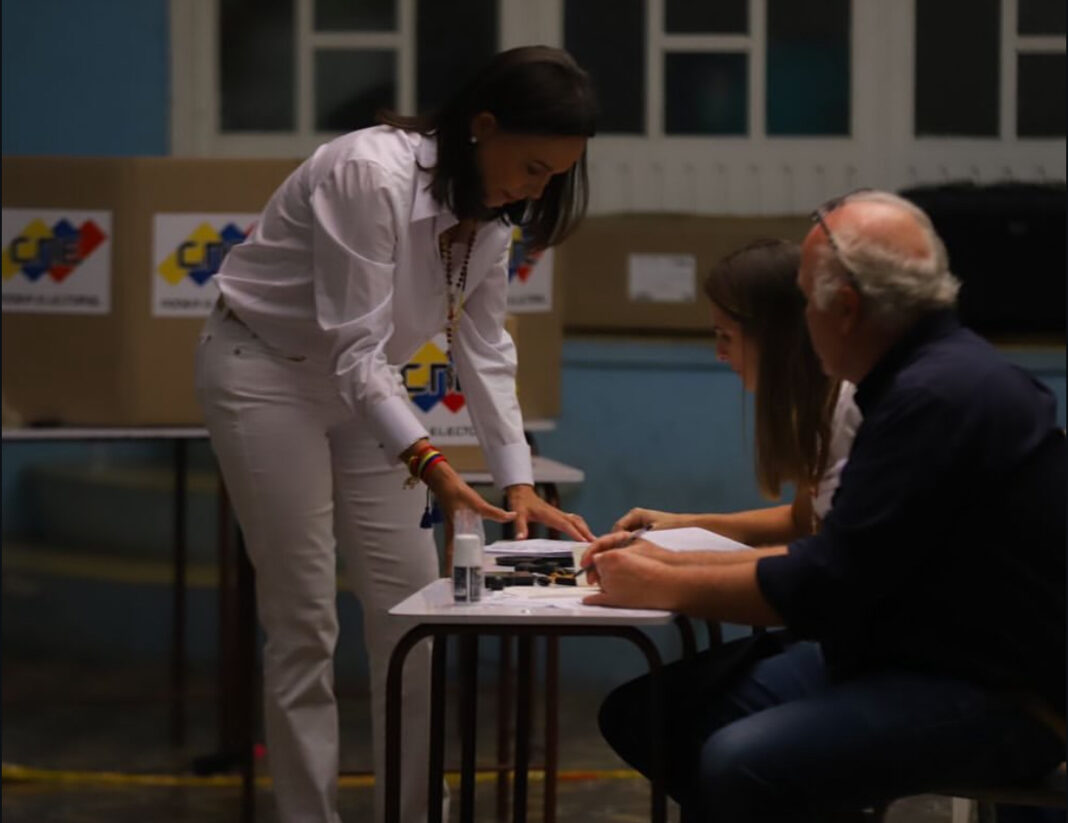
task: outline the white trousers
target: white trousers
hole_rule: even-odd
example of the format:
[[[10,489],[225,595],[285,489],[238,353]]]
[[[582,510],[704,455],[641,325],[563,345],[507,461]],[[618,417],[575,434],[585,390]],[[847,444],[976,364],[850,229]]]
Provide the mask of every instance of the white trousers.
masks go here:
[[[333,659],[338,633],[336,606],[336,550],[340,552],[351,586],[363,605],[365,643],[370,660],[376,820],[384,818],[385,681],[390,652],[411,624],[387,614],[388,609],[438,576],[438,561],[431,530],[418,528],[426,489],[403,489],[406,469],[388,456],[343,403],[323,368],[271,349],[231,315],[217,308],[204,328],[197,356],[197,389],[213,445],[256,575],[257,611],[266,639],[263,654],[265,721],[269,765],[282,823],[338,823],[337,786],[339,763],[338,719],[333,680]],[[410,654],[405,668],[402,820],[425,820],[429,693],[429,644],[421,644]]]

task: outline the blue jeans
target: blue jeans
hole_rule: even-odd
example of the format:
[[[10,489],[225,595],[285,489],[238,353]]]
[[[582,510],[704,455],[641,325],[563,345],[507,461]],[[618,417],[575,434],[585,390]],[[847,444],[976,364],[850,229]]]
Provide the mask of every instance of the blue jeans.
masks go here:
[[[1034,781],[1064,760],[1064,743],[1056,734],[1010,700],[971,683],[955,679],[904,671],[887,671],[837,683],[828,677],[819,644],[798,642],[768,657],[738,659],[733,643],[666,667],[661,674],[668,729],[668,791],[682,806],[685,822],[750,823],[757,821],[823,821],[856,819],[856,813],[899,797],[956,786]],[[617,752],[639,771],[649,774],[648,676],[614,690],[599,713],[602,733]]]

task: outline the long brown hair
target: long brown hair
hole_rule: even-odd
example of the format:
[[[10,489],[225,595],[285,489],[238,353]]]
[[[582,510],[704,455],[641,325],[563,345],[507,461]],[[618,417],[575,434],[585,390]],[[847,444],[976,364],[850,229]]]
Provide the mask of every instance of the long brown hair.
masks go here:
[[[812,346],[804,318],[804,299],[795,281],[800,263],[800,246],[788,241],[767,239],[754,241],[717,262],[703,283],[707,296],[722,310],[741,325],[744,343],[750,342],[758,347],[758,365],[755,398],[755,472],[762,493],[777,499],[785,482],[806,489],[819,480],[826,468],[831,416],[838,397],[839,382],[825,376]]]
[[[499,219],[526,227],[533,248],[544,248],[561,242],[581,221],[588,204],[588,180],[585,150],[577,163],[565,173],[552,176],[539,200],[518,202],[492,210],[483,205],[483,186],[469,137],[472,118],[483,111],[492,113],[504,131],[524,135],[592,137],[596,132],[597,107],[591,79],[565,50],[544,46],[525,46],[498,53],[476,76],[433,113],[405,117],[394,112],[379,112],[378,120],[387,125],[437,138],[438,152],[429,190],[437,201],[448,205],[458,218]]]

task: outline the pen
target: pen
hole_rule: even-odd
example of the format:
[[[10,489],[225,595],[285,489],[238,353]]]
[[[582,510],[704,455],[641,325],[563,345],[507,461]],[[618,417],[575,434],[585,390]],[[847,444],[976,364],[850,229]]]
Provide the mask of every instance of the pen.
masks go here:
[[[613,550],[628,547],[643,536],[647,532],[652,530],[652,526],[645,526],[630,532],[627,542],[606,550]],[[575,575],[576,579],[580,575],[587,572],[594,567],[594,563],[590,562],[576,571]]]

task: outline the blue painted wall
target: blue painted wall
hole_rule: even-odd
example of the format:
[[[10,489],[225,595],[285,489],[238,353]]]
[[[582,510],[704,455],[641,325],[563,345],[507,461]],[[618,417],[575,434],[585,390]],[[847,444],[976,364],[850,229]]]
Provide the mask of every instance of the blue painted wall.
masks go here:
[[[4,154],[138,155],[163,155],[169,152],[169,40],[167,0],[4,0],[2,7],[2,150]]]
[[[562,410],[556,430],[537,436],[544,454],[570,462],[586,470],[586,483],[563,492],[565,508],[583,513],[595,531],[609,528],[617,517],[634,505],[678,511],[727,511],[772,504],[759,496],[752,466],[752,408],[735,374],[716,360],[710,343],[609,341],[593,339],[569,339],[564,346]],[[1005,357],[1038,375],[1057,395],[1059,424],[1065,425],[1065,356],[1063,348],[1003,348]]]
[[[2,154],[135,155],[166,155],[169,151],[169,33],[167,0],[4,0],[2,7],[2,130]],[[104,461],[145,458],[144,448],[101,446],[91,450],[77,443],[45,447],[5,447],[3,466],[3,534],[32,532],[35,526],[27,515],[27,502],[17,481],[28,462],[41,459],[88,460]]]

